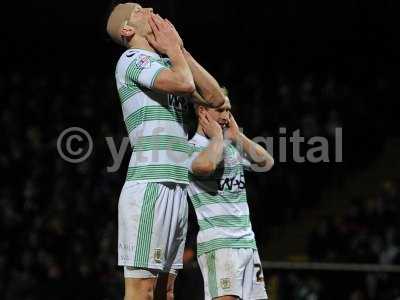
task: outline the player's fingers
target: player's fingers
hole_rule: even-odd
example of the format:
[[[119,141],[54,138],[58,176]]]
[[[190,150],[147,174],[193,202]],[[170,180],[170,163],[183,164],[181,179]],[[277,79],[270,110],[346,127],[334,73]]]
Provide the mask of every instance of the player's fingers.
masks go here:
[[[166,23],[174,30],[176,30],[173,24],[166,18],[165,19]]]
[[[159,14],[155,14],[155,17],[160,23],[164,23],[165,21]]]
[[[161,30],[162,26],[162,24],[155,14],[152,14],[150,19],[148,20],[150,20],[154,23],[158,30]]]
[[[205,112],[201,112],[200,115],[200,122],[204,123],[203,124],[207,126],[209,125],[209,121],[208,120]]]
[[[157,14],[153,14],[152,17],[153,21],[155,22],[159,29],[161,29],[165,28],[165,23],[163,19]]]
[[[159,28],[152,18],[149,18],[149,24],[151,28],[155,35],[159,33]]]
[[[199,123],[202,128],[206,130],[208,127],[206,123],[202,121],[199,122]]]
[[[206,116],[206,112],[203,111],[199,113],[200,118],[204,121],[207,121]]]
[[[208,126],[207,122],[203,119],[200,117],[199,122],[200,126],[204,129],[207,130]]]
[[[210,113],[206,112],[205,117],[206,118],[209,123],[212,119],[209,114]]]

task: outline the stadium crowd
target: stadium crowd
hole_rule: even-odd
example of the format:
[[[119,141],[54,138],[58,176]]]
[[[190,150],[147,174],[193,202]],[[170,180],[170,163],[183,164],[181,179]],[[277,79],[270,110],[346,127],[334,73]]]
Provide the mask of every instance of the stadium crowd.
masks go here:
[[[0,94],[2,106],[0,121],[3,134],[1,141],[0,164],[3,175],[0,199],[0,298],[5,300],[22,299],[120,299],[122,294],[122,273],[116,266],[116,225],[118,197],[125,177],[128,154],[117,173],[109,173],[106,168],[113,160],[104,137],[113,137],[118,148],[126,133],[112,75],[91,77],[65,68],[50,70],[24,67],[13,67],[0,74]],[[235,115],[248,136],[275,137],[274,146],[280,136],[279,127],[285,127],[289,133],[299,128],[306,139],[316,135],[325,136],[333,144],[335,127],[344,127],[344,150],[346,164],[297,164],[291,160],[290,144],[288,148],[288,162],[278,162],[269,174],[248,174],[247,181],[248,198],[261,255],[267,251],[263,246],[269,237],[269,228],[299,217],[300,211],[318,203],[322,189],[346,169],[362,167],[365,158],[360,151],[367,130],[369,139],[376,138],[375,143],[370,145],[367,156],[378,155],[381,143],[390,133],[378,134],[383,122],[377,115],[385,116],[385,111],[376,111],[376,97],[386,97],[389,83],[382,77],[375,78],[366,88],[334,72],[265,73],[255,69],[247,71],[228,59],[223,65],[218,75],[229,89]],[[339,260],[386,263],[399,261],[395,213],[394,198],[387,191],[368,200],[366,205],[356,200],[350,208],[346,217],[334,222],[328,219],[313,233],[310,254],[316,260]],[[72,126],[78,126],[90,132],[94,142],[94,152],[87,160],[79,164],[66,163],[57,152],[57,138],[63,130]],[[193,244],[195,229],[187,239]],[[348,148],[345,143],[351,140],[353,144]],[[279,155],[275,146],[274,156]]]

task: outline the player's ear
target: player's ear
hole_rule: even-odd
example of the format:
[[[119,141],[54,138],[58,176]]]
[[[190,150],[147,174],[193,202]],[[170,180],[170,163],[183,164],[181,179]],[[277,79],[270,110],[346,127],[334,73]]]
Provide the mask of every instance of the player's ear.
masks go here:
[[[124,37],[129,40],[130,39],[134,36],[135,32],[135,29],[133,27],[126,24],[127,25],[123,25],[123,27],[121,29],[121,36]]]
[[[207,110],[206,109],[204,106],[200,105],[198,107],[198,111],[199,113],[203,113]]]

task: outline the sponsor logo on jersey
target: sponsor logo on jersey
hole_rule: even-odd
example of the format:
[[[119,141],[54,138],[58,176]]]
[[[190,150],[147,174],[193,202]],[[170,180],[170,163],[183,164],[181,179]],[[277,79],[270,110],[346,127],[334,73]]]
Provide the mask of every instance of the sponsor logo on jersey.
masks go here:
[[[160,248],[155,248],[154,251],[154,260],[159,263],[160,261],[161,263],[161,258],[162,252]]]
[[[245,188],[245,183],[244,176],[243,174],[239,174],[231,177],[222,178],[218,183],[218,190],[221,191],[239,192]]]
[[[119,249],[124,250],[130,251],[134,251],[135,249],[134,245],[132,244],[119,243]]]
[[[184,112],[188,111],[188,101],[185,97],[181,96],[177,96],[172,94],[168,94],[168,105],[178,111],[180,111]]]
[[[151,67],[151,60],[149,56],[142,54],[136,59],[136,63],[137,67],[141,68],[142,69],[146,69]]]
[[[127,57],[131,57],[135,55],[137,52],[138,51],[133,50],[129,50],[126,54]]]
[[[224,289],[230,289],[231,287],[231,279],[229,278],[222,278],[220,281],[221,288]]]

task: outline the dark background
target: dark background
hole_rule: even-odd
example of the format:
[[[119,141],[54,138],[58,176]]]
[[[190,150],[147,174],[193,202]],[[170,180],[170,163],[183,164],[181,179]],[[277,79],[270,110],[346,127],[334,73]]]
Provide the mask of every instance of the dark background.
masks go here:
[[[288,162],[277,162],[269,174],[249,174],[246,178],[253,225],[262,259],[280,259],[298,255],[295,242],[282,250],[279,257],[269,251],[269,245],[279,244],[274,229],[291,224],[301,223],[308,212],[316,210],[323,217],[314,230],[309,232],[306,250],[301,253],[302,260],[339,262],[400,263],[396,254],[388,261],[381,257],[389,247],[398,249],[398,176],[387,171],[398,157],[398,148],[392,146],[397,137],[399,99],[397,91],[398,41],[398,6],[395,1],[277,1],[273,2],[183,1],[140,1],[172,20],[184,40],[185,46],[229,91],[234,114],[247,136],[288,137],[298,128],[306,138],[316,135],[326,136],[332,145],[334,138],[331,131],[336,127],[343,127],[343,163],[333,163],[334,153],[330,152],[331,163],[294,163],[288,150]],[[2,138],[0,164],[3,171],[0,200],[0,299],[120,299],[122,294],[122,276],[116,265],[117,202],[126,172],[128,152],[120,171],[108,174],[105,168],[113,163],[104,137],[111,136],[119,143],[126,134],[114,80],[115,64],[123,50],[111,42],[104,31],[111,3],[107,1],[55,2],[33,2],[11,2],[3,4],[0,22],[1,43],[0,52],[1,63],[0,82]],[[370,279],[363,272],[347,280],[348,273],[333,277],[344,286],[340,295],[330,293],[333,275],[266,270],[267,283],[279,281],[279,288],[269,287],[274,293],[272,299],[399,299],[398,277],[384,275]],[[69,126],[78,126],[87,130],[94,139],[94,152],[86,162],[75,165],[63,161],[57,153],[56,142],[58,135]],[[354,174],[377,175],[370,194],[371,185],[360,183],[351,198],[343,192],[344,211],[331,214],[322,206],[324,195],[338,191],[353,179]],[[187,289],[199,274],[188,267],[178,283],[177,298],[183,299],[194,290],[201,291],[201,286]],[[194,248],[196,227],[191,225],[187,248]],[[370,166],[380,159],[387,163],[379,173]],[[379,292],[372,293],[367,289],[375,284]],[[286,127],[288,135],[280,134],[279,127]],[[389,158],[385,148],[395,149]],[[273,156],[278,157],[276,142]],[[309,149],[303,145],[302,153]]]

